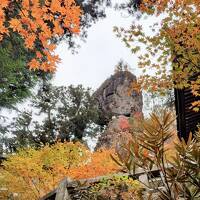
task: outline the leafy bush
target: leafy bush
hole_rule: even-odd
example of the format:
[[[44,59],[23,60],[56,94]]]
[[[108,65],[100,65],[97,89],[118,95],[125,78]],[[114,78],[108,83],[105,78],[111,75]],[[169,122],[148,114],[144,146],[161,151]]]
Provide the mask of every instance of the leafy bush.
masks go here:
[[[115,176],[104,178],[97,184],[96,184],[91,188],[89,192],[90,194],[89,199],[94,199],[94,200],[98,199],[111,200],[119,199],[124,200],[129,200],[131,199],[140,200],[142,196],[142,192],[143,188],[141,184],[136,180],[134,180],[128,176],[119,175],[115,175]]]
[[[94,177],[111,173],[118,171],[119,167],[114,163],[109,155],[115,151],[109,150],[104,150],[100,152],[91,153],[85,146],[79,143],[57,143],[51,146],[46,146],[38,150],[31,148],[19,149],[17,154],[9,156],[7,160],[3,162],[3,166],[0,170],[0,189],[1,187],[0,199],[7,199],[10,195],[14,195],[16,199],[25,200],[29,199],[34,200],[38,199],[56,187],[61,180],[65,177],[75,178],[77,179]]]
[[[146,174],[150,173],[153,168],[159,169],[162,175],[161,180],[163,187],[161,188],[151,179],[152,184],[147,184],[143,182],[144,185],[158,193],[157,199],[168,200],[176,200],[182,197],[183,199],[196,200],[200,198],[200,130],[193,139],[192,137],[192,133],[186,145],[185,140],[178,141],[175,145],[175,150],[173,156],[167,157],[168,150],[167,147],[168,142],[173,136],[173,128],[172,124],[174,120],[171,113],[163,110],[160,114],[152,113],[150,119],[142,123],[143,127],[142,132],[138,135],[133,137],[129,144],[127,148],[128,152],[128,157],[125,159],[119,156],[117,161],[117,159],[113,158],[119,165],[123,166],[130,172],[134,175],[137,168],[141,168]]]

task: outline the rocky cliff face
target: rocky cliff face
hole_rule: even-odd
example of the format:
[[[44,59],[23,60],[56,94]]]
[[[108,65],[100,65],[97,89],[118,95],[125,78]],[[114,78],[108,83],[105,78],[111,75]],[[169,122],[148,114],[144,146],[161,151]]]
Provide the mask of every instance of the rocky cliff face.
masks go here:
[[[130,132],[129,134],[129,125],[127,124],[128,120],[128,117],[122,116],[121,114],[121,116],[114,118],[110,121],[106,129],[101,135],[98,140],[95,150],[98,150],[102,148],[105,149],[115,148],[115,149],[124,144],[127,144],[129,140],[130,140],[132,136]],[[125,123],[125,127],[124,125]]]
[[[127,71],[119,71],[121,72],[117,72],[105,81],[94,94],[94,96],[97,100],[99,105],[99,109],[101,113],[102,119],[101,118],[102,125],[107,123],[111,120],[112,116],[117,116],[121,115],[128,116],[128,117],[135,114],[135,113],[142,112],[142,105],[143,107],[142,98],[142,94],[133,91],[131,94],[129,94],[130,86],[133,81],[136,81],[136,76],[131,73]]]
[[[131,94],[129,94],[131,82],[136,81],[136,76],[129,72],[125,71],[121,71],[116,73],[106,80],[95,93],[94,95],[97,100],[99,105],[99,109],[101,113],[101,120],[100,118],[101,125],[107,125],[105,130],[99,138],[95,149],[97,150],[103,148],[109,148],[113,147],[116,148],[128,142],[132,136],[129,132],[129,117],[135,118],[136,116],[143,117],[142,110],[143,103],[142,100],[142,94],[133,91]]]

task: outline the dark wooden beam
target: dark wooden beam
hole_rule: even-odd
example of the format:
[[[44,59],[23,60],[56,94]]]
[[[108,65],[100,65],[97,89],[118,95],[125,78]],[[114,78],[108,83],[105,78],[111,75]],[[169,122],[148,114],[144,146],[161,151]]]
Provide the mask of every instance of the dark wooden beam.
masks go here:
[[[191,109],[191,106],[192,102],[199,100],[200,100],[200,97],[195,97],[192,93],[190,89],[175,89],[175,103],[177,122],[177,126],[178,136],[180,139],[182,138],[187,142],[189,135],[189,134],[191,131],[194,135],[197,128],[197,126],[200,122],[200,112],[196,112]]]

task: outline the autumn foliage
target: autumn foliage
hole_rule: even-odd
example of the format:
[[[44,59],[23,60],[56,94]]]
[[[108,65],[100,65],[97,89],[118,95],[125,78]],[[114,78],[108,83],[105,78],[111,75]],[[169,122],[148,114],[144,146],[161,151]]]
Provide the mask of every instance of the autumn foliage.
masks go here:
[[[143,170],[146,175],[148,175],[149,179],[148,183],[140,180],[146,187],[152,190],[156,191],[156,199],[168,200],[189,199],[197,200],[200,196],[200,131],[198,130],[193,138],[191,133],[187,142],[187,144],[184,139],[180,140],[174,136],[174,118],[171,112],[162,109],[159,113],[153,112],[148,120],[144,120],[142,124],[143,130],[141,134],[132,138],[127,149],[129,157],[126,159],[119,157],[120,159],[119,165],[124,165],[131,174],[136,175],[136,169],[139,168]],[[152,172],[154,169],[159,169],[161,175],[160,182],[157,182]],[[150,190],[146,194],[147,199],[152,199]]]
[[[52,39],[57,38],[61,38],[67,31],[73,34],[78,34],[79,32],[80,20],[81,12],[80,8],[76,4],[74,0],[8,0],[1,0],[0,7],[0,41],[4,39],[12,39],[11,37],[12,33],[16,33],[24,40],[24,44],[28,51],[32,52],[36,56],[29,61],[28,65],[30,69],[40,69],[46,71],[54,71],[57,63],[59,62],[59,58],[54,52],[56,46],[52,43]]]
[[[200,61],[200,18],[199,14],[200,10],[200,5],[198,0],[191,1],[187,0],[161,0],[163,1],[155,0],[142,0],[140,4],[139,9],[142,15],[143,20],[151,18],[153,19],[149,22],[145,23],[139,20],[135,20],[129,29],[114,27],[117,34],[131,51],[139,58],[138,65],[142,70],[144,74],[138,79],[138,84],[134,84],[133,88],[138,89],[136,88],[145,89],[151,91],[158,91],[162,93],[167,89],[176,87],[177,89],[190,88],[195,96],[200,96],[199,92],[200,90],[200,69],[199,65]],[[196,101],[192,106],[197,108],[194,110],[198,111],[199,101]]]
[[[4,190],[1,194],[0,198],[6,199],[10,193],[15,193],[19,195],[16,199],[24,200],[31,199],[37,199],[41,197],[50,191],[57,186],[60,181],[65,177],[69,177],[72,179],[76,179],[89,178],[108,174],[113,173],[119,171],[120,167],[111,159],[110,154],[114,154],[114,150],[104,150],[97,152],[91,153],[86,147],[79,143],[58,143],[52,146],[46,146],[39,150],[34,149],[30,148],[24,149],[20,149],[16,155],[9,156],[7,161],[3,162],[3,168],[1,168],[0,184],[0,188],[4,188]]]

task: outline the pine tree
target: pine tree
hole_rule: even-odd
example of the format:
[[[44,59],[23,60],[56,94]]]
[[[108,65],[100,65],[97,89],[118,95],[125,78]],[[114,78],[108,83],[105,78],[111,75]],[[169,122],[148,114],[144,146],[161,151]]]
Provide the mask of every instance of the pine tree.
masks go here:
[[[89,88],[85,89],[82,85],[65,87],[57,87],[52,85],[48,83],[44,83],[41,87],[38,92],[32,100],[30,109],[28,109],[20,113],[7,128],[7,132],[14,136],[6,141],[6,145],[11,151],[15,151],[18,146],[34,146],[38,147],[42,146],[46,144],[54,144],[58,140],[64,141],[77,140],[82,141],[84,136],[88,134],[92,135],[99,128],[95,123],[98,118],[98,112],[95,100],[94,99],[91,94],[91,90]],[[89,133],[87,132],[89,128]]]

